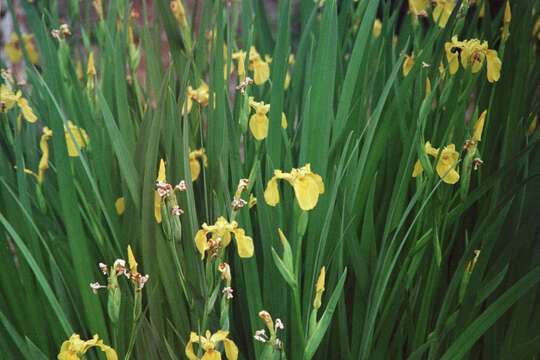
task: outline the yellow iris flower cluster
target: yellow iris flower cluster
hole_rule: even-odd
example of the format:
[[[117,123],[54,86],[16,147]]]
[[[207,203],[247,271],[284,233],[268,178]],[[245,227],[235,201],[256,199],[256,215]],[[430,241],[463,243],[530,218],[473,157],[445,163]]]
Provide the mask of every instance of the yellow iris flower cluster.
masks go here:
[[[279,170],[274,170],[274,176],[268,181],[264,196],[266,203],[271,206],[275,206],[280,202],[280,198],[277,181],[279,180],[286,180],[293,188],[300,208],[305,211],[312,210],[317,204],[319,195],[324,193],[324,184],[321,176],[311,171],[310,163],[298,169],[293,168],[290,173],[286,173]]]
[[[204,259],[206,252],[212,255],[217,255],[219,250],[228,246],[231,241],[232,235],[234,235],[236,240],[237,250],[240,257],[245,258],[253,257],[254,248],[252,238],[246,235],[244,230],[238,227],[238,223],[235,221],[229,222],[223,217],[219,217],[214,225],[208,225],[204,223],[201,230],[196,233],[195,238],[196,247],[201,254],[201,259]]]
[[[85,355],[88,350],[94,347],[99,349],[104,352],[107,360],[117,360],[118,358],[117,354],[115,350],[109,346],[104,344],[103,340],[99,339],[98,335],[94,335],[92,339],[86,341],[82,340],[78,334],[73,334],[68,340],[64,341],[62,345],[59,353],[57,356],[57,360],[78,360]]]
[[[481,70],[485,60],[487,63],[487,80],[491,83],[495,82],[499,80],[502,63],[497,54],[497,50],[489,49],[487,41],[482,42],[477,39],[466,40],[462,41],[458,40],[457,36],[453,36],[450,42],[446,42],[445,47],[446,57],[448,62],[450,75],[454,75],[458,71],[460,62],[464,69],[468,69],[470,67],[472,73],[476,73]]]
[[[249,58],[248,69],[253,72],[253,80],[256,85],[262,85],[268,80],[270,75],[270,71],[269,62],[263,59],[259,53],[253,45],[249,52]],[[245,61],[247,55],[246,51],[240,50],[232,54],[232,59],[237,61],[237,71],[240,81],[244,81],[246,76]]]
[[[190,360],[221,360],[221,353],[215,348],[222,342],[227,360],[237,360],[239,351],[236,345],[232,340],[228,339],[229,332],[224,330],[220,330],[213,334],[207,330],[204,336],[191,332],[189,341],[186,346],[185,351],[186,357]],[[204,352],[203,356],[200,358],[196,355],[193,348],[193,344],[198,344]]]

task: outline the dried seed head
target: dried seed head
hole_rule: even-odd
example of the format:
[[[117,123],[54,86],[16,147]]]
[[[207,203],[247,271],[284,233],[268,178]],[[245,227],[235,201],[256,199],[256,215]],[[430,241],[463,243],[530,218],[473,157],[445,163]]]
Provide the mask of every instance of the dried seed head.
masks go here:
[[[233,298],[233,294],[234,290],[231,287],[227,286],[222,291],[222,292],[225,296],[227,300],[229,300]]]

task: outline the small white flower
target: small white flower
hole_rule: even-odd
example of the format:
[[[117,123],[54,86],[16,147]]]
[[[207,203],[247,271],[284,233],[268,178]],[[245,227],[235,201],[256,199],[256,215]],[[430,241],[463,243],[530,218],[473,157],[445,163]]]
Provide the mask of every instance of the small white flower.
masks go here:
[[[93,282],[95,283],[90,283],[90,287],[93,293],[96,294],[97,294],[98,290],[102,288],[106,288],[107,286],[99,284],[99,282]]]
[[[182,209],[177,205],[175,205],[171,210],[172,215],[179,216],[183,214],[184,213]]]
[[[101,262],[98,265],[103,274],[106,275],[108,274],[108,269],[107,265]]]
[[[185,181],[183,180],[179,182],[180,183],[175,186],[175,189],[178,189],[180,191],[185,191],[187,190],[187,186]]]
[[[268,338],[266,334],[264,329],[260,329],[262,330],[257,330],[255,333],[254,338],[258,341],[265,343],[268,339]]]
[[[284,329],[284,325],[282,321],[280,320],[282,319],[277,318],[275,322],[275,327],[276,331],[278,329],[282,330]]]
[[[225,287],[222,291],[222,293],[227,297],[225,298],[229,300],[233,298],[233,294],[234,290],[230,287]]]

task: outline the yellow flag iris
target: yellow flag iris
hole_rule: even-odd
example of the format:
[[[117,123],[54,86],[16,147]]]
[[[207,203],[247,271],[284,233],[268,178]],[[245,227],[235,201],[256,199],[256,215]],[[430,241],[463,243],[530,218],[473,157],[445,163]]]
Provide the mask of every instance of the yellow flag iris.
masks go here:
[[[192,106],[194,101],[204,107],[208,105],[209,99],[209,87],[205,82],[201,82],[198,88],[195,89],[190,86],[188,86],[186,94],[186,100],[184,106],[182,110],[182,114],[184,115],[191,112]]]
[[[22,60],[23,54],[20,43],[18,35],[16,33],[12,33],[9,41],[5,44],[4,49],[6,55],[10,62],[14,64],[18,64]],[[34,36],[30,34],[23,34],[23,42],[29,57],[30,62],[35,65],[39,62],[39,55],[33,41]]]
[[[88,350],[94,347],[99,349],[104,352],[107,360],[117,360],[118,358],[117,354],[115,350],[109,346],[104,344],[102,340],[99,339],[98,335],[94,335],[92,339],[85,341],[80,339],[80,336],[77,334],[73,334],[68,340],[64,341],[62,345],[59,353],[57,357],[58,360],[78,360],[85,355]]]
[[[295,196],[301,209],[307,211],[313,209],[317,204],[319,195],[324,193],[324,184],[321,176],[312,172],[309,163],[304,166],[297,169],[293,168],[290,173],[285,173],[280,170],[275,170],[274,175],[268,182],[264,195],[266,203],[271,206],[275,206],[279,203],[280,198],[277,181],[280,180],[285,180],[294,188]]]
[[[156,189],[154,197],[154,216],[157,223],[161,223],[162,221],[161,208],[161,197]],[[165,163],[163,159],[160,159],[160,163],[158,173],[158,175],[156,179],[156,182],[165,182],[166,180],[166,170]]]
[[[445,50],[447,59],[449,66],[449,70],[451,75],[455,74],[458,70],[460,61],[464,69],[469,69],[470,67],[472,73],[476,73],[481,70],[485,60],[487,63],[487,80],[491,83],[495,82],[499,80],[502,63],[498,56],[497,51],[488,48],[487,40],[482,42],[477,39],[472,39],[463,41],[459,41],[455,35],[450,42],[445,43]]]
[[[9,85],[4,84],[0,86],[0,112],[7,112],[17,105],[21,112],[23,116],[28,122],[33,123],[37,121],[37,117],[34,113],[28,102],[22,95],[21,91],[14,92]]]
[[[436,165],[436,171],[442,181],[448,184],[454,184],[458,182],[460,178],[458,171],[455,168],[459,158],[459,153],[455,149],[455,144],[450,144],[444,147],[442,151],[433,147],[429,141],[425,143],[425,153],[431,156],[440,158],[439,159]],[[424,171],[419,159],[415,164],[412,176],[416,177]]]
[[[69,157],[75,157],[79,156],[79,150],[77,149],[82,149],[86,147],[89,142],[88,136],[86,132],[83,128],[78,127],[68,120],[68,125],[65,129],[65,136],[68,153]]]
[[[202,161],[204,167],[208,167],[208,159],[204,148],[200,148],[202,149],[195,150],[189,153],[189,163],[191,174],[192,182],[198,179],[200,175],[201,169],[200,161]]]
[[[189,341],[186,346],[185,350],[185,354],[189,360],[221,360],[221,353],[216,348],[222,341],[226,357],[229,360],[237,360],[239,352],[237,346],[232,340],[228,339],[229,332],[224,330],[220,330],[213,334],[207,330],[204,336],[191,332]],[[204,352],[203,356],[200,358],[196,355],[193,348],[193,344],[198,344]]]
[[[254,97],[249,97],[249,106],[256,111],[250,118],[249,123],[249,127],[252,134],[256,140],[260,141],[265,139],[268,135],[269,124],[269,120],[267,115],[270,110],[270,104],[266,104],[262,101],[260,102],[254,101]],[[288,125],[287,119],[284,113],[282,113],[281,120],[281,126],[283,129],[287,129]]]
[[[230,243],[233,234],[236,240],[237,250],[240,257],[245,258],[252,257],[254,250],[253,242],[252,238],[246,235],[244,230],[238,227],[238,224],[235,220],[230,223],[223,217],[219,217],[214,225],[208,225],[204,223],[201,230],[196,233],[195,238],[196,247],[201,254],[201,259],[204,259],[206,252],[208,251],[216,254],[219,249],[227,247]]]

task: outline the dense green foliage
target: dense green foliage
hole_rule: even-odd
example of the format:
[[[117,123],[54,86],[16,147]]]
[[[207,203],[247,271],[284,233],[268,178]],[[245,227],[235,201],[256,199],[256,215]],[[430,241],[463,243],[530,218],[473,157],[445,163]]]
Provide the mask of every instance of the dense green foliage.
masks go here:
[[[12,91],[21,90],[39,121],[32,123],[20,116],[22,105],[0,114],[0,347],[3,359],[51,359],[74,332],[86,340],[97,334],[123,358],[152,359],[183,358],[192,332],[228,330],[241,358],[416,359],[534,359],[540,351],[540,158],[539,133],[532,124],[539,110],[537,85],[540,78],[537,35],[533,31],[540,9],[534,0],[510,1],[512,17],[507,40],[503,36],[505,4],[486,1],[483,8],[458,0],[443,29],[433,19],[434,4],[427,8],[425,17],[408,13],[406,1],[328,0],[320,6],[311,0],[280,0],[272,12],[271,2],[261,0],[199,1],[186,8],[187,22],[175,17],[168,1],[143,2],[137,19],[130,0],[103,2],[103,19],[90,1],[69,1],[60,18],[57,1],[22,1],[25,23],[14,22],[16,34],[31,33],[40,62],[33,66],[29,49],[22,47],[26,85],[11,84]],[[279,181],[280,203],[270,207],[263,194],[276,169],[288,172],[309,163],[325,184],[314,210],[301,210],[293,187]],[[207,253],[203,261],[194,240],[203,223],[214,224],[219,217],[234,221],[253,239],[254,256],[241,258],[236,249],[240,235],[214,258]],[[479,39],[496,51],[502,63],[499,81],[487,80],[488,54],[479,73],[461,65],[450,75],[449,53],[464,57],[469,48],[445,47],[454,34],[460,40]],[[270,63],[270,78],[262,85],[248,85],[245,94],[237,90],[239,62],[233,54],[254,45],[261,56],[256,61]],[[97,263],[111,265],[119,258],[128,260],[128,244],[133,249],[141,274],[151,275],[144,288],[121,276],[108,278],[110,288],[91,292],[90,283],[108,284]],[[187,189],[161,202],[162,223],[155,222],[155,196],[160,158],[166,161],[166,178],[173,186],[185,178]],[[251,133],[249,96],[270,105],[267,138],[258,142]],[[264,309],[286,326],[277,333],[282,349],[274,341],[258,342],[254,332],[267,326],[258,313]],[[256,206],[230,207],[241,178],[250,178],[242,199],[257,198]],[[202,80],[209,85],[208,100],[191,97],[191,112],[184,111],[188,86],[199,88]],[[234,297],[228,300],[218,266],[223,260],[230,264]],[[42,135],[45,126],[53,131],[47,143],[50,153],[42,180],[37,173],[44,152]],[[202,148],[206,150],[207,168],[201,156],[195,160],[202,172],[192,183],[190,152]],[[327,272],[320,309],[313,308],[317,280],[322,266]],[[454,144],[459,160],[441,171],[448,144]],[[488,110],[480,141],[472,142],[475,123],[484,110]],[[455,170],[460,180],[451,185],[442,179]],[[50,33],[66,22],[73,33]],[[114,204],[123,197],[126,211],[119,215]],[[439,150],[428,156],[423,145],[428,141]],[[412,178],[417,158],[424,172]],[[85,129],[87,141],[76,140],[78,129]],[[170,214],[177,201],[184,214]],[[86,70],[92,54],[96,72]],[[405,77],[404,60],[414,64]],[[14,13],[14,0],[9,0],[9,16]],[[289,127],[281,128],[282,111]],[[289,241],[280,240],[279,228]],[[281,86],[290,75],[290,86]]]

